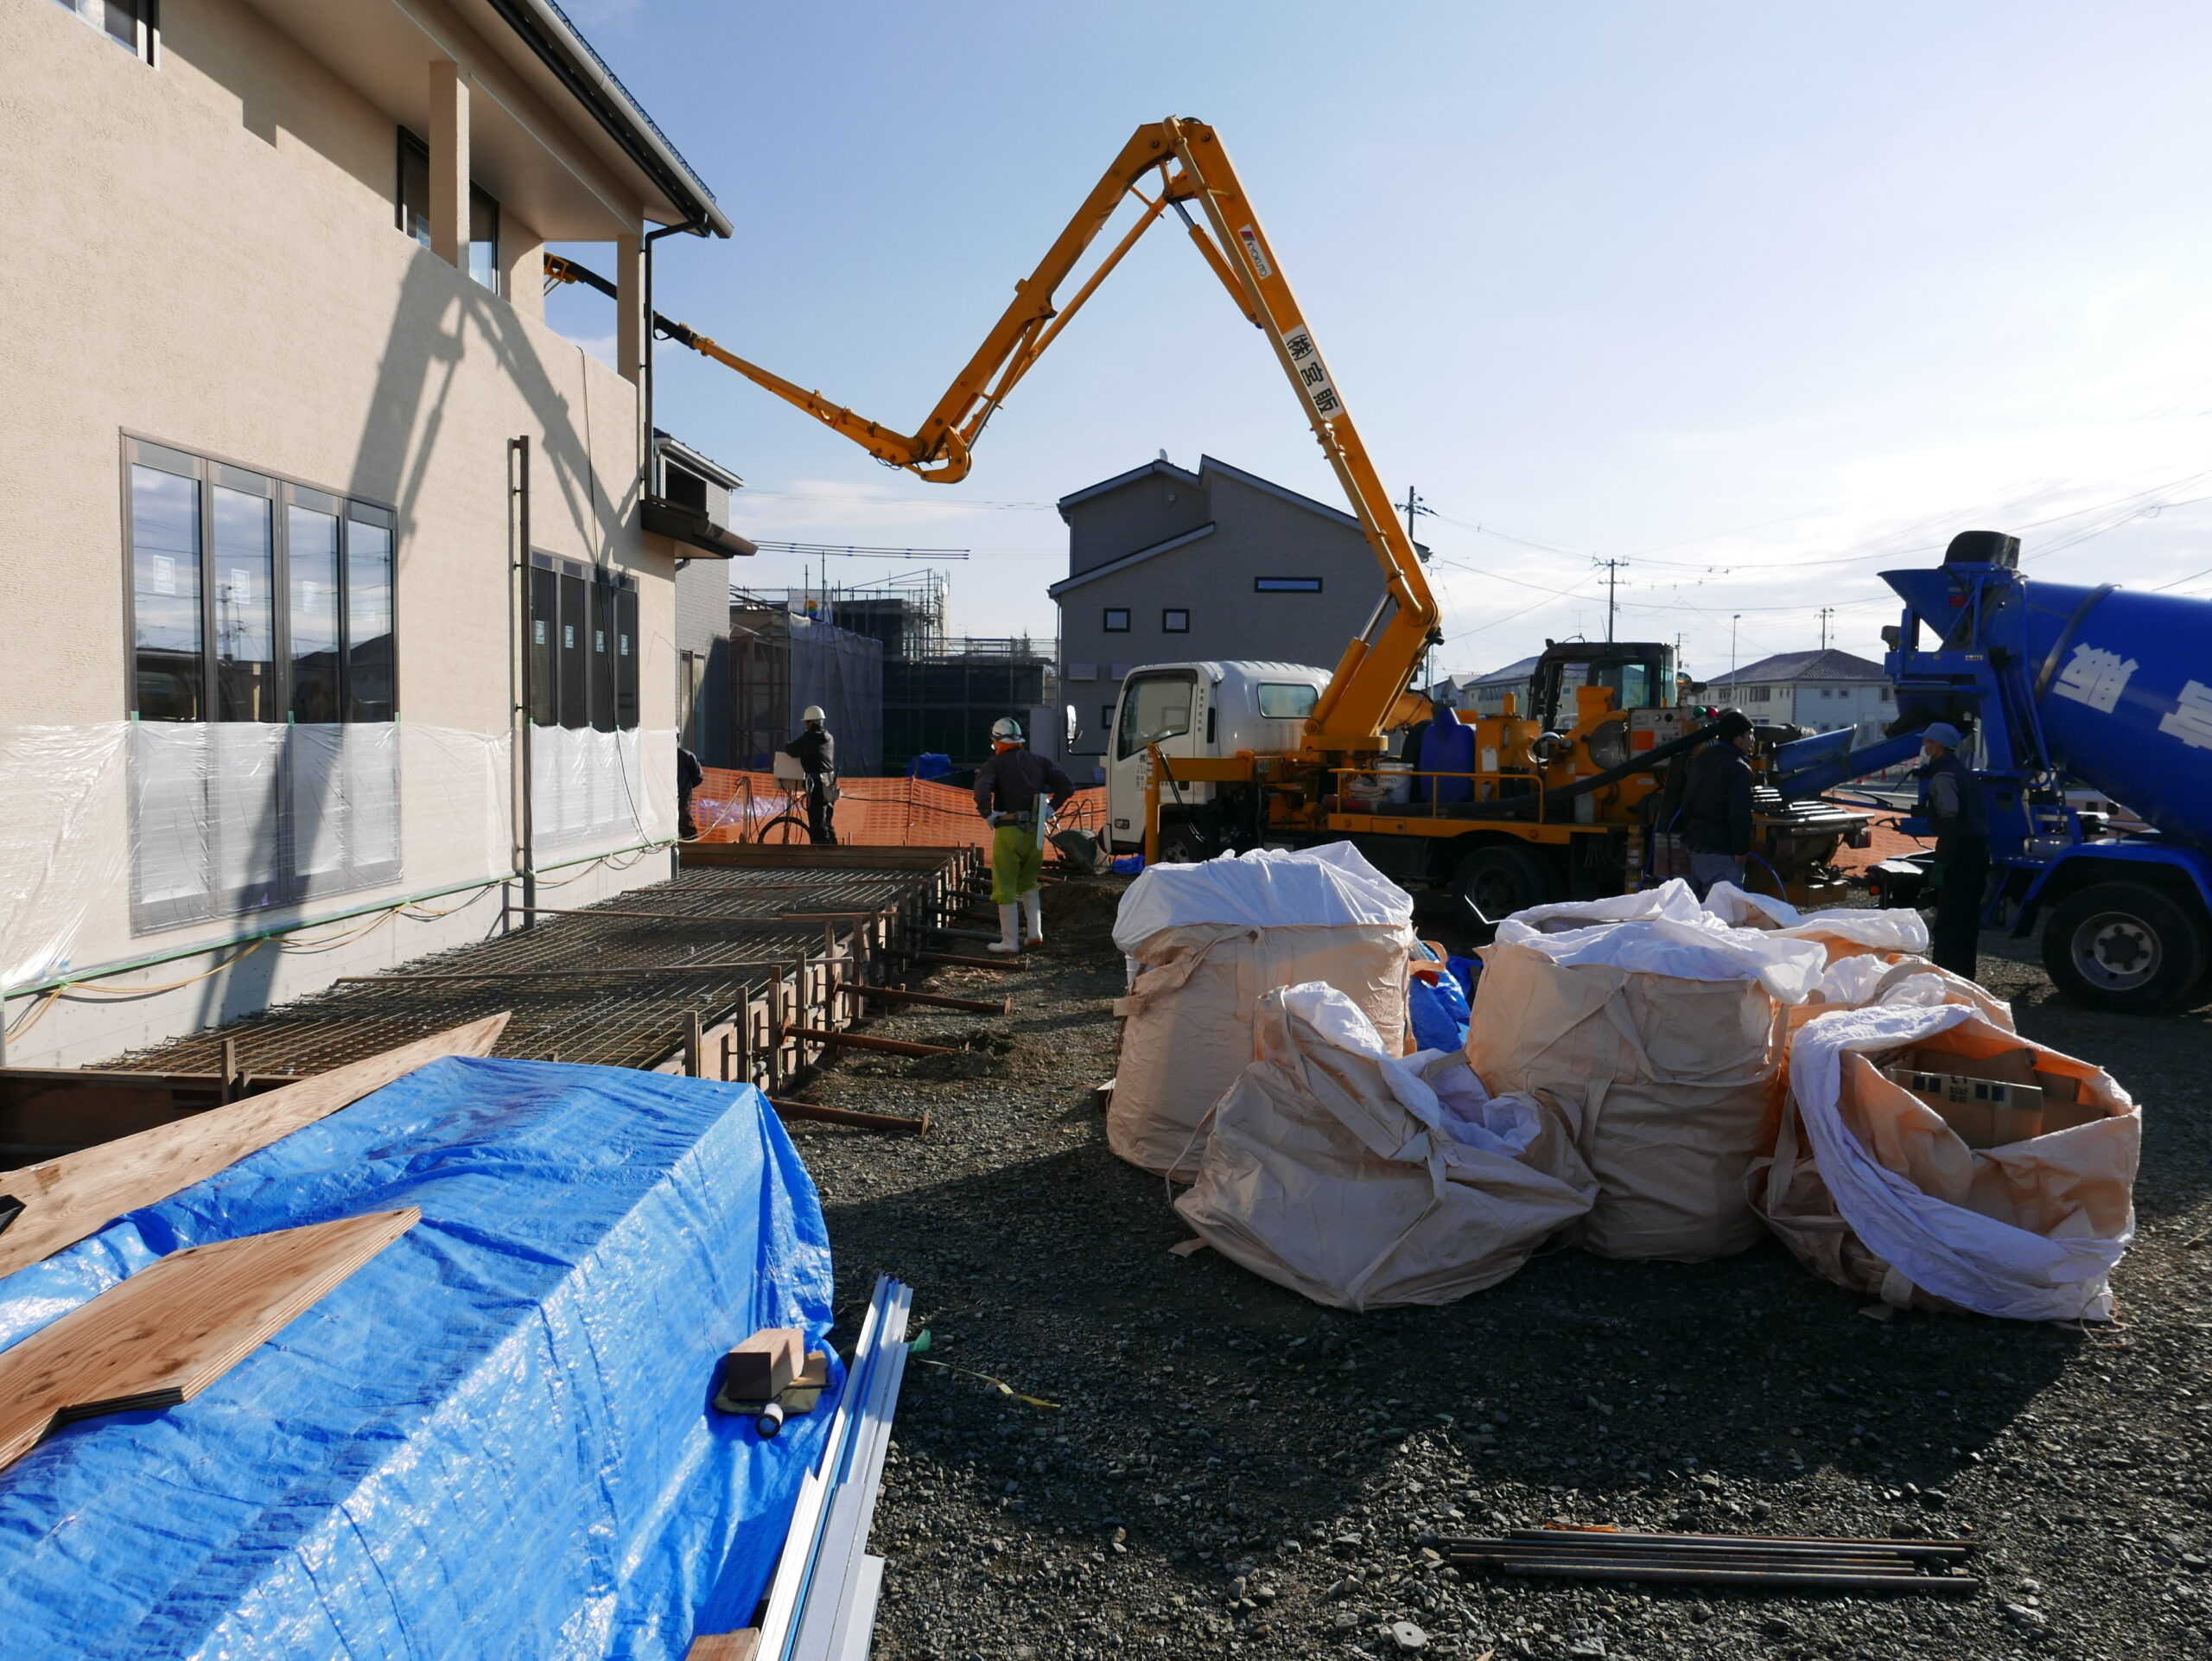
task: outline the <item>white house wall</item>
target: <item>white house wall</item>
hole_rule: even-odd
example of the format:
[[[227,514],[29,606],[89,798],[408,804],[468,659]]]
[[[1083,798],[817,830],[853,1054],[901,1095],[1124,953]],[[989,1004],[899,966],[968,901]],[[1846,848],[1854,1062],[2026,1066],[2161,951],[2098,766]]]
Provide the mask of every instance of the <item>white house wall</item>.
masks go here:
[[[171,4],[160,67],[139,62],[50,0],[0,0],[0,194],[11,237],[0,274],[6,371],[0,410],[0,795],[11,804],[0,857],[0,922],[12,989],[37,964],[86,967],[213,947],[54,1001],[7,1002],[16,1065],[88,1060],[483,932],[497,923],[499,894],[427,902],[349,940],[341,927],[316,952],[268,948],[212,975],[241,936],[505,875],[512,867],[511,715],[515,651],[508,441],[527,434],[536,445],[533,546],[630,573],[639,585],[639,732],[553,737],[540,792],[564,860],[636,848],[673,834],[672,550],[637,530],[637,388],[543,325],[531,304],[510,305],[394,228],[396,124],[236,0]],[[401,872],[391,882],[294,907],[134,933],[130,905],[130,821],[115,765],[130,702],[120,469],[125,434],[394,510]],[[585,900],[665,874],[665,860],[627,854],[585,869],[564,896]],[[509,215],[502,252],[536,247],[536,232]],[[104,874],[60,893],[61,872]],[[113,995],[199,977],[176,991]]]

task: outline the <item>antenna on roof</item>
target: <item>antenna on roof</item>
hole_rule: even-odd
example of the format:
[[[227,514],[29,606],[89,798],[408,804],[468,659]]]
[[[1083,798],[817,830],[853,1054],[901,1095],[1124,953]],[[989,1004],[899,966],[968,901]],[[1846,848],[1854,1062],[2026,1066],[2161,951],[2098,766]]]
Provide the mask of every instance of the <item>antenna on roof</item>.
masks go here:
[[[1162,447],[1158,452],[1158,460],[1161,462],[1168,462],[1170,458],[1167,450]]]

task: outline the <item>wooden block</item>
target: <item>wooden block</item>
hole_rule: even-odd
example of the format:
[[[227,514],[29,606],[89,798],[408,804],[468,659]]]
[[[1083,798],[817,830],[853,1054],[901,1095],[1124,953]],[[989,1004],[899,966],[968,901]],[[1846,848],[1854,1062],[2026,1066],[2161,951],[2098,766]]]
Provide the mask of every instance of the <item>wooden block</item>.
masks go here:
[[[747,1628],[734,1632],[697,1635],[686,1654],[686,1661],[754,1661],[760,1638],[759,1628]]]
[[[774,1327],[757,1331],[727,1354],[717,1404],[723,1402],[764,1403],[771,1400],[793,1382],[804,1365],[805,1333],[798,1327]]]
[[[188,1248],[151,1264],[0,1353],[0,1466],[15,1461],[60,1424],[98,1414],[174,1405],[190,1399],[302,1313],[419,1219],[419,1210],[407,1207]]]
[[[0,1276],[39,1261],[92,1234],[117,1216],[162,1200],[296,1130],[335,1111],[429,1062],[450,1055],[488,1055],[510,1017],[501,1013],[272,1091],[54,1161],[0,1175],[0,1194],[19,1198],[25,1209],[0,1237]]]

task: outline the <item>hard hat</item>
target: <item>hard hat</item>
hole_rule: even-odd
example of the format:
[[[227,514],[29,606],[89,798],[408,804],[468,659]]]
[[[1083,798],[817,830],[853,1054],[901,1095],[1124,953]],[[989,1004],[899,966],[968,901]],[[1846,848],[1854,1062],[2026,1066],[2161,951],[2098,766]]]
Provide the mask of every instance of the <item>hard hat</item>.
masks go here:
[[[1933,741],[1947,749],[1955,751],[1960,748],[1962,741],[1959,729],[1948,723],[1938,722],[1930,724],[1923,729],[1922,735],[1924,741]]]
[[[1011,717],[1002,717],[994,722],[990,731],[990,736],[995,741],[1006,742],[1020,742],[1024,735],[1019,722]]]
[[[827,720],[822,706],[810,704],[803,710],[801,718],[804,722],[819,722]]]

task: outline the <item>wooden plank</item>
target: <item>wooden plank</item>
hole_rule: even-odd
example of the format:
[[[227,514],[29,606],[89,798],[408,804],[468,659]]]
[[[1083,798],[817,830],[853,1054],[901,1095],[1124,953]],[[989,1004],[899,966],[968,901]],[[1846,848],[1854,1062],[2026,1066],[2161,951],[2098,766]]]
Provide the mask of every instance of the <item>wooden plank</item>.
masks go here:
[[[99,1414],[170,1406],[190,1399],[305,1311],[420,1219],[419,1210],[407,1207],[188,1248],[149,1265],[0,1353],[0,1466],[15,1461],[60,1424]]]
[[[10,1274],[88,1236],[118,1216],[151,1205],[434,1060],[452,1055],[480,1056],[490,1053],[510,1017],[504,1012],[272,1091],[39,1165],[0,1174],[0,1196],[17,1199],[24,1208],[0,1235],[0,1276]]]
[[[754,1661],[760,1633],[757,1628],[747,1628],[734,1632],[698,1635],[686,1653],[685,1661]]]

